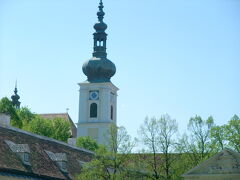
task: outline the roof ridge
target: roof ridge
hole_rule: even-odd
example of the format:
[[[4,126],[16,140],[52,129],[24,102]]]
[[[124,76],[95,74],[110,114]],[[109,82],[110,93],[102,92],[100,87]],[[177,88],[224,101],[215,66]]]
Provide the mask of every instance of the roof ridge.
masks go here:
[[[69,114],[65,112],[66,113],[41,113],[36,115],[50,115],[55,114],[53,115],[62,114]]]
[[[20,177],[25,179],[38,180],[43,180],[47,179],[45,180],[49,179],[49,177],[45,175],[36,174],[29,172],[24,172],[19,170],[13,169],[4,168],[0,168],[0,175],[11,176]],[[50,178],[53,180],[59,180],[59,178],[53,177]],[[13,175],[13,173],[15,173],[18,175]]]
[[[76,128],[76,125],[74,124],[76,124],[72,119],[69,114],[70,113],[50,113],[48,114],[38,114],[36,115],[43,116],[50,116],[52,117],[45,117],[43,118],[55,119],[53,118],[58,118],[60,117],[53,117],[53,116],[64,115],[65,116],[64,119],[65,117],[68,118],[70,123]],[[64,117],[62,117],[59,118],[63,118]]]

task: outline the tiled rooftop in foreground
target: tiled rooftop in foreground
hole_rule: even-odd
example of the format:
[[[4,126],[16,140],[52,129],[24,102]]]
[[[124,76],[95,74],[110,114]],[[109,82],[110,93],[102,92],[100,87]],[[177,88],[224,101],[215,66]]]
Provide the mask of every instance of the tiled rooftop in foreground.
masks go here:
[[[72,146],[66,143],[42,136],[36,135],[13,127],[5,126],[0,125],[0,178],[8,176],[15,177],[19,177],[27,179],[74,179],[75,175],[79,174],[81,170],[82,163],[78,162],[86,162],[90,161],[93,155],[93,152],[83,149]]]

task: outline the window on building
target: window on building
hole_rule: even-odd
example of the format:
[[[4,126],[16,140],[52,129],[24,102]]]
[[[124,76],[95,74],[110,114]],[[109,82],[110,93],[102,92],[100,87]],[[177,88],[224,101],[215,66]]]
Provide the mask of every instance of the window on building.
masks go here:
[[[61,169],[66,170],[67,169],[67,165],[66,162],[62,161],[64,162],[61,162]]]
[[[24,160],[25,162],[29,162],[29,154],[28,153],[24,153]]]
[[[90,118],[96,118],[97,116],[97,104],[96,103],[92,103],[90,106]]]
[[[56,161],[57,164],[61,171],[65,172],[69,171],[67,169],[67,162],[65,161]]]
[[[113,120],[113,106],[111,106],[111,120]]]

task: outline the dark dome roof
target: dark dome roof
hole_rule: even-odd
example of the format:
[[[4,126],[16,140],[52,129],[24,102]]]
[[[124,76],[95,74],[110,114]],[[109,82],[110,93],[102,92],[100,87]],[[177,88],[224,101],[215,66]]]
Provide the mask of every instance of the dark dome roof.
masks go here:
[[[104,32],[107,28],[107,24],[106,24],[103,22],[99,22],[94,25],[94,29],[98,32]]]
[[[98,58],[94,57],[84,63],[82,69],[84,73],[88,78],[88,81],[91,82],[110,82],[111,77],[115,74],[116,70],[116,68],[113,62],[112,62],[106,58]]]
[[[12,94],[11,98],[16,100],[20,99],[20,96],[17,94],[13,95]]]

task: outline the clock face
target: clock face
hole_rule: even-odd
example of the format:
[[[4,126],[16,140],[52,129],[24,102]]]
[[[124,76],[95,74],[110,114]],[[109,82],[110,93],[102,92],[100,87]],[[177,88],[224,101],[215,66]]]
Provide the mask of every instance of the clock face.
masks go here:
[[[99,99],[99,95],[98,91],[91,91],[90,94],[90,100],[98,100]]]

